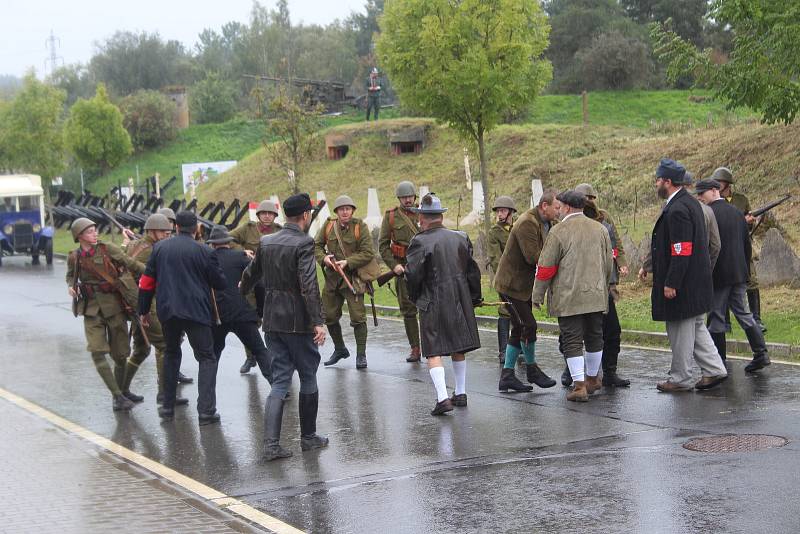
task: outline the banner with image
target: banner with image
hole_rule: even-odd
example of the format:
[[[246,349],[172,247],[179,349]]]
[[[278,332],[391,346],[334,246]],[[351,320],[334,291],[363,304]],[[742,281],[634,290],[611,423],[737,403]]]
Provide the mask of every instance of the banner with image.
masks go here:
[[[210,180],[215,176],[230,169],[236,165],[238,161],[221,161],[217,162],[210,162],[182,164],[182,173],[183,191],[186,195],[191,189],[193,181],[195,187]]]

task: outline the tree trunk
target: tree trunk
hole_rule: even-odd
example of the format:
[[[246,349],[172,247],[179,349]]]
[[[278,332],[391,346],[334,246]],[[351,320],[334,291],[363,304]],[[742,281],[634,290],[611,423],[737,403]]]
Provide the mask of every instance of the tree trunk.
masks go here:
[[[477,141],[479,150],[480,168],[481,180],[483,191],[484,210],[483,217],[483,231],[485,235],[488,235],[491,225],[489,194],[489,182],[488,161],[485,150],[484,130],[479,127],[478,132]]]

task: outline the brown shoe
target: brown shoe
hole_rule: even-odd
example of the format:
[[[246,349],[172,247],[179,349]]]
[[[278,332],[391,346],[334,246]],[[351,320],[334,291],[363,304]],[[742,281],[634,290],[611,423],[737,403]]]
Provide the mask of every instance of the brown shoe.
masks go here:
[[[691,390],[691,387],[683,386],[678,385],[670,381],[666,381],[658,384],[656,386],[658,390],[664,392],[669,393],[686,392]]]
[[[593,377],[588,375],[586,375],[584,384],[588,395],[590,395],[601,389],[602,389],[602,385],[601,380],[598,375]]]
[[[450,400],[453,406],[460,407],[467,407],[467,394],[455,394],[454,392]]]
[[[430,412],[432,416],[444,415],[444,414],[453,410],[453,405],[450,400],[451,399],[447,398],[442,401],[437,403],[433,410]]]
[[[695,389],[700,390],[708,390],[713,388],[719,385],[726,379],[727,379],[727,375],[720,375],[716,376],[705,376],[700,379],[695,385]]]
[[[406,358],[406,362],[411,363],[415,363],[420,361],[421,359],[420,347],[411,347],[410,355]]]
[[[573,389],[568,393],[566,397],[568,401],[583,402],[587,402],[589,398],[585,383],[584,381],[575,381],[573,384]]]

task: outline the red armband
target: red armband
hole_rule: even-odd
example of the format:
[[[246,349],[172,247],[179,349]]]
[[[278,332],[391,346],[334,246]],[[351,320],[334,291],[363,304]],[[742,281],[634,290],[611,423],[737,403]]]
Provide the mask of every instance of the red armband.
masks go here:
[[[618,255],[618,250],[617,248],[613,248],[612,251],[612,255],[613,259],[617,259],[619,254]]]
[[[558,270],[558,265],[552,266],[545,266],[537,265],[536,274],[535,279],[545,281],[552,279],[556,274]]]
[[[146,291],[154,291],[156,288],[156,280],[148,275],[141,275],[139,282],[139,289]]]
[[[693,242],[679,242],[677,243],[673,243],[671,249],[671,256],[692,256]]]

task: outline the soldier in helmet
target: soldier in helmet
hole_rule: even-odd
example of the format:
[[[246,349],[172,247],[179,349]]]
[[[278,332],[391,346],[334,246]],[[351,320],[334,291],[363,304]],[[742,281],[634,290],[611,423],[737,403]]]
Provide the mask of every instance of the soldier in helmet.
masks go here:
[[[369,121],[371,109],[374,115],[374,120],[378,121],[381,101],[381,87],[378,69],[374,67],[371,70],[367,84],[367,103],[366,120]]]
[[[333,208],[336,216],[329,219],[320,229],[315,239],[315,254],[317,262],[322,266],[325,279],[322,301],[326,323],[335,347],[332,356],[323,364],[327,366],[334,365],[341,359],[348,358],[350,354],[344,343],[341,326],[339,320],[342,314],[342,306],[346,300],[356,342],[356,369],[367,368],[366,349],[367,334],[366,313],[364,299],[365,285],[358,276],[358,269],[367,265],[375,256],[372,244],[372,239],[367,225],[360,219],[353,217],[356,207],[354,202],[348,195],[342,195],[335,200]],[[355,288],[355,294],[348,286],[345,281],[335,269],[334,264],[338,264]]]
[[[748,198],[744,194],[732,191],[732,186],[735,181],[732,172],[727,167],[720,167],[713,172],[710,179],[719,181],[721,185],[720,196],[725,199],[731,204],[740,210],[745,216],[746,221],[751,231],[753,226],[759,221],[750,214],[751,206]],[[746,291],[749,308],[756,322],[763,333],[767,331],[767,328],[762,321],[761,316],[760,295],[759,284],[755,267],[754,260],[758,257],[754,253],[750,260],[749,269],[749,277]]]
[[[233,238],[232,248],[241,247],[251,260],[259,246],[260,240],[262,236],[273,234],[283,228],[275,220],[279,214],[277,204],[271,200],[264,200],[258,204],[256,211],[257,222],[248,221],[232,231],[229,236]],[[263,311],[263,284],[259,282],[254,286],[254,290],[246,296],[248,304],[256,310],[259,315],[259,328],[261,320],[260,316]],[[246,348],[246,359],[240,369],[240,373],[245,374],[256,365],[256,361],[251,351]]]
[[[172,231],[175,232],[175,212],[170,208],[161,208],[156,211],[156,213],[166,216],[169,221],[173,227]]]
[[[489,266],[493,274],[497,272],[500,259],[504,250],[513,224],[513,217],[517,210],[513,199],[508,196],[498,196],[493,203],[492,210],[496,215],[496,223],[491,227],[487,236],[487,249]],[[500,306],[498,310],[499,314],[497,331],[499,352],[498,357],[500,363],[505,363],[505,353],[510,331],[510,315],[505,306]]]
[[[84,317],[84,330],[87,341],[87,348],[98,372],[112,395],[112,407],[115,411],[132,409],[134,401],[142,401],[141,397],[123,389],[125,378],[126,364],[130,351],[128,332],[128,314],[132,311],[129,306],[135,306],[135,284],[128,271],[139,275],[144,271],[144,265],[128,256],[116,245],[99,241],[95,222],[86,218],[78,218],[72,223],[71,230],[74,241],[80,245],[68,255],[66,281],[70,296],[77,300],[74,312]],[[106,358],[109,353],[114,363],[113,371]]]
[[[405,330],[410,347],[410,354],[405,360],[410,363],[420,361],[420,337],[416,306],[409,300],[407,286],[403,274],[405,269],[407,248],[411,240],[419,231],[418,219],[417,214],[411,211],[415,206],[416,200],[416,189],[413,183],[409,181],[401,181],[396,188],[396,196],[399,202],[398,206],[386,211],[382,223],[378,244],[380,255],[387,266],[399,276],[395,280],[396,294],[403,319]]]
[[[165,347],[162,328],[154,308],[151,308],[149,326],[145,327],[149,345],[138,328],[133,329],[132,333],[133,341],[133,352],[127,363],[123,390],[128,390],[132,380],[140,365],[149,356],[151,344],[155,350],[158,385],[157,404],[163,403],[163,362]],[[141,239],[130,243],[125,247],[125,252],[132,258],[146,265],[156,243],[170,237],[174,227],[165,214],[156,213],[149,216],[144,225],[145,236]],[[187,405],[189,400],[185,398],[176,398],[176,405]],[[135,280],[138,286],[138,275]]]

